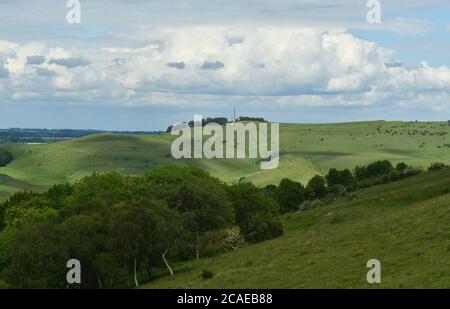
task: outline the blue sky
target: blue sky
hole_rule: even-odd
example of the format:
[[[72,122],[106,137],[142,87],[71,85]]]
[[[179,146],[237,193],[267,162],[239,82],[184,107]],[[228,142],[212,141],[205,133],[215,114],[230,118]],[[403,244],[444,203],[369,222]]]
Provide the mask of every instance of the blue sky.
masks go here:
[[[369,24],[366,20],[367,9],[365,0],[230,0],[226,1],[202,0],[149,1],[139,0],[81,0],[81,24],[69,24],[66,20],[66,0],[2,0],[0,6],[0,127],[87,128],[113,130],[159,130],[172,123],[192,118],[194,113],[206,116],[231,116],[234,105],[240,115],[262,116],[272,121],[283,122],[335,122],[378,119],[394,120],[445,120],[450,118],[450,1],[435,0],[381,1],[381,24]]]

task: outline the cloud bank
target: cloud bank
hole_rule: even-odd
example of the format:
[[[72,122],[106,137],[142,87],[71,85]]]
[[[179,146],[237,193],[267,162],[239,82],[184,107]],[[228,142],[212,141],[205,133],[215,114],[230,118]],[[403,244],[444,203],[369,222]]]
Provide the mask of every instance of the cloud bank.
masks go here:
[[[0,41],[0,100],[12,102],[26,100],[66,101],[93,104],[178,106],[187,106],[207,104],[225,105],[237,101],[288,106],[390,105],[397,108],[418,107],[435,110],[449,109],[450,99],[450,70],[447,66],[433,67],[426,62],[407,68],[396,57],[395,53],[372,42],[360,39],[344,30],[327,31],[317,28],[287,26],[257,27],[186,26],[177,28],[152,28],[141,30],[133,38],[142,45],[138,47],[111,46],[94,48],[87,46],[75,48],[52,47],[42,43],[17,43],[9,41]]]

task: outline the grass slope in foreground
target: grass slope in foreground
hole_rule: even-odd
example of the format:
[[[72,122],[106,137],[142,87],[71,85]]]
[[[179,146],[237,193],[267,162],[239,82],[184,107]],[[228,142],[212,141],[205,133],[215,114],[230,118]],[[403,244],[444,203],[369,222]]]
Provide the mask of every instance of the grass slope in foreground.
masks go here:
[[[285,217],[286,232],[284,236],[267,242],[247,246],[213,258],[207,258],[176,265],[174,278],[163,277],[143,286],[145,288],[405,288],[450,288],[450,170],[434,171],[389,184],[368,188],[339,199],[331,204],[308,211],[290,214]],[[370,285],[366,283],[367,261],[373,258],[380,260],[381,266],[382,283],[378,285]],[[202,269],[208,269],[214,273],[213,279],[201,279]]]
[[[280,124],[280,163],[277,169],[261,171],[258,159],[223,159],[213,160],[201,159],[175,160],[171,157],[170,146],[175,137],[169,134],[153,135],[135,135],[103,134],[89,136],[71,140],[39,145],[10,145],[5,147],[14,154],[14,160],[6,167],[0,168],[0,200],[4,200],[13,192],[24,189],[43,190],[54,184],[74,181],[93,172],[113,170],[125,174],[138,175],[157,166],[168,164],[185,164],[199,166],[225,182],[233,182],[245,177],[257,185],[276,184],[283,178],[288,178],[305,183],[316,174],[324,175],[331,168],[351,168],[359,164],[366,164],[382,159],[387,159],[395,164],[402,161],[409,165],[427,167],[433,162],[441,162],[450,164],[450,126],[443,122],[395,122],[374,121],[336,124]]]

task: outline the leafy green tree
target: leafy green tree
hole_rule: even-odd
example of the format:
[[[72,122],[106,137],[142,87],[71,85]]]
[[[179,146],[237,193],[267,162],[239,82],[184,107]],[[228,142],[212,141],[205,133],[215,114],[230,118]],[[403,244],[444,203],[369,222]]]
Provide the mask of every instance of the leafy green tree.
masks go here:
[[[178,205],[178,196],[181,188],[184,184],[200,178],[210,178],[209,174],[205,171],[196,167],[176,166],[163,166],[146,173],[142,182],[137,185],[137,192],[140,197],[145,198],[156,197],[154,198],[165,200],[170,208],[176,208]]]
[[[443,163],[436,162],[434,163],[433,163],[428,167],[428,171],[434,171],[441,170],[447,168],[449,168],[449,166]]]
[[[101,174],[95,173],[90,176],[85,177],[73,185],[73,189],[66,201],[70,207],[79,207],[77,206],[95,198],[103,200],[106,204],[110,205],[124,201],[132,200],[135,195],[134,188],[134,184],[129,177],[123,176],[116,172],[110,172]],[[59,191],[69,190],[70,192],[70,189],[63,189]]]
[[[14,237],[14,241],[11,246],[11,263],[2,270],[2,276],[12,288],[60,288],[64,287],[62,278],[64,278],[66,260],[64,249],[59,246],[55,239],[58,235],[51,223],[42,223],[29,226],[18,232]]]
[[[353,175],[349,169],[339,170],[332,168],[332,170],[331,168],[326,176],[326,181],[328,186],[338,185],[342,185],[346,187],[351,187],[354,183],[354,179]]]
[[[265,194],[272,198],[275,198],[276,193],[277,189],[277,186],[272,184],[268,184],[270,185],[266,185],[262,190]]]
[[[368,165],[367,166],[367,176],[370,178],[386,175],[388,175],[391,171],[395,170],[394,169],[391,162],[387,160],[380,160],[382,161],[377,161]]]
[[[65,184],[61,184],[55,185],[48,190],[48,191],[44,193],[45,198],[47,199],[49,203],[49,207],[50,207],[54,209],[60,209],[64,207],[66,199],[73,194],[73,186],[67,183]]]
[[[223,185],[217,180],[208,176],[195,178],[190,181],[183,184],[177,196],[177,209],[183,214],[184,226],[195,235],[195,255],[198,259],[200,255],[200,239],[203,234],[208,231],[220,229],[232,226],[234,221],[234,212]]]
[[[294,211],[298,210],[299,206],[305,199],[305,190],[301,183],[293,181],[289,179],[285,178],[286,179],[282,179],[277,189],[276,198],[280,206],[281,212],[285,213],[290,211]]]
[[[93,288],[102,287],[99,269],[97,267],[98,263],[96,261],[100,253],[106,252],[106,245],[108,242],[108,226],[107,222],[108,218],[98,214],[90,213],[71,216],[55,227],[58,236],[57,241],[57,246],[63,250],[66,254],[66,262],[70,259],[76,259],[80,261],[82,265],[82,281],[81,286],[84,288]]]
[[[354,174],[357,181],[362,181],[368,178],[367,166],[356,166],[354,170]]]
[[[310,199],[318,199],[322,198],[326,195],[327,191],[325,178],[323,176],[317,175],[313,177],[312,177],[308,183],[306,187],[306,194],[309,200]]]
[[[279,206],[275,200],[265,194],[251,183],[249,182],[240,182],[229,187],[228,189],[232,204],[235,211],[236,224],[239,226],[246,240],[252,242],[266,240],[279,236],[282,232],[282,228],[276,229],[281,226],[280,221],[277,216],[279,213]]]
[[[184,232],[183,238],[187,243],[191,243],[197,258],[200,256],[200,240],[203,234],[209,231],[225,228],[231,226],[234,222],[234,214],[224,184],[217,179],[212,177],[206,172],[198,168],[193,167],[175,166],[167,166],[153,170],[145,175],[144,180],[144,184],[140,186],[139,190],[142,196],[149,196],[166,201],[170,208],[176,209],[182,213]]]
[[[5,227],[6,226],[5,217],[7,209],[8,209],[21,204],[23,202],[30,200],[35,197],[40,195],[35,193],[27,191],[20,191],[15,193],[7,200],[7,201],[2,204],[0,204],[0,231],[2,231]]]
[[[396,166],[395,168],[396,170],[397,171],[401,173],[404,173],[405,171],[408,167],[408,165],[407,164],[403,162],[399,162]]]
[[[128,273],[133,274],[133,278],[134,284],[138,287],[139,285],[137,273],[139,270],[140,262],[144,255],[145,241],[145,237],[142,222],[147,219],[147,214],[142,212],[143,208],[138,204],[132,204],[122,203],[114,206],[113,212],[111,219],[110,241],[112,245],[112,251],[116,253],[120,265],[126,268]]]
[[[258,212],[253,214],[249,223],[248,228],[250,232],[246,237],[246,240],[251,243],[255,243],[280,236],[282,235],[284,231],[281,222],[275,217],[266,212]]]

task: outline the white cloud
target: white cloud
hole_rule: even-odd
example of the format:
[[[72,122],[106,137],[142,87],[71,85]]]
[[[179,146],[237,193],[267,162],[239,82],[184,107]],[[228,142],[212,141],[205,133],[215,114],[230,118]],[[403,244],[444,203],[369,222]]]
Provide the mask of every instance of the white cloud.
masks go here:
[[[433,67],[424,62],[416,68],[408,69],[395,59],[393,50],[383,48],[372,42],[362,40],[342,30],[326,32],[319,29],[288,26],[266,27],[227,27],[198,26],[175,28],[152,28],[135,35],[137,39],[147,43],[137,47],[72,48],[50,47],[40,43],[22,44],[0,40],[0,66],[9,74],[0,80],[0,98],[7,100],[28,100],[35,99],[135,105],[153,104],[158,105],[185,106],[201,104],[227,104],[233,101],[245,101],[259,104],[301,105],[305,106],[385,104],[391,102],[400,106],[413,97],[430,99],[427,106],[441,108],[450,102],[443,99],[450,91],[450,70],[447,66]]]

